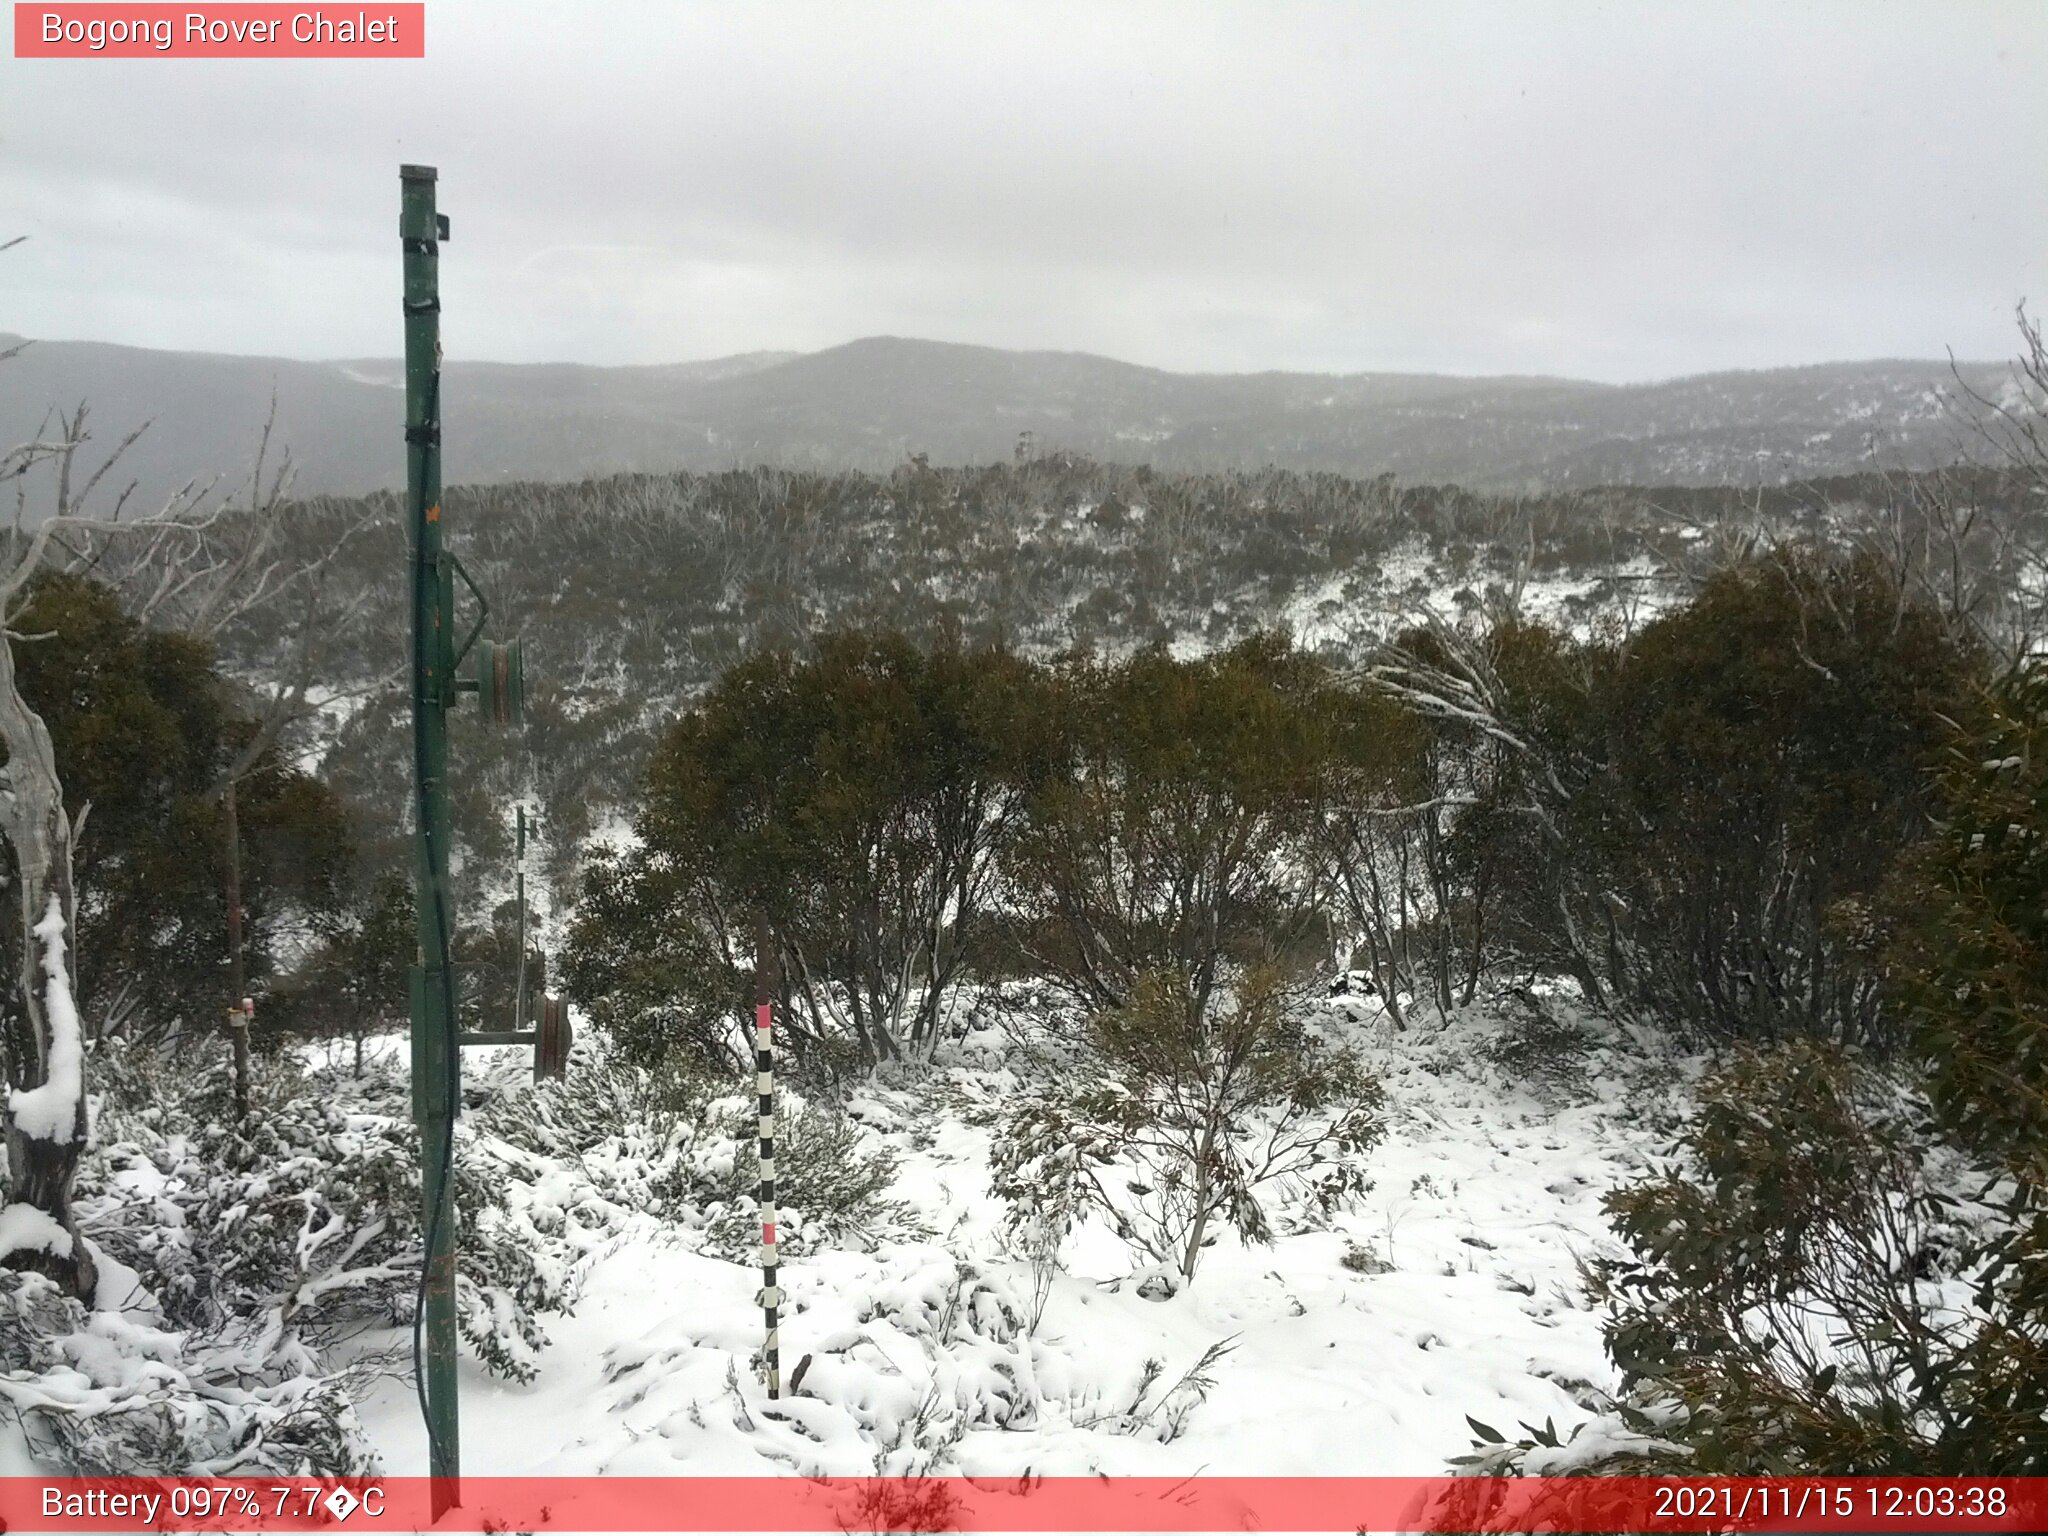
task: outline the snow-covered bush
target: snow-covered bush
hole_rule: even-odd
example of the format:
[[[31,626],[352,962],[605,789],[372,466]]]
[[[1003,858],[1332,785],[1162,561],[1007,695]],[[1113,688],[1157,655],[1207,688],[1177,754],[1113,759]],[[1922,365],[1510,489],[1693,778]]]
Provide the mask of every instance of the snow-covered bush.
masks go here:
[[[918,1453],[928,1455],[957,1441],[968,1430],[990,1428],[1021,1430],[1036,1424],[1040,1406],[1034,1356],[1017,1298],[1003,1277],[956,1258],[934,1256],[927,1264],[878,1284],[861,1302],[857,1319],[864,1328],[883,1325],[916,1341],[929,1374],[921,1387],[908,1381],[893,1404],[878,1402],[870,1425],[892,1471],[916,1469]]]
[[[1549,1418],[1540,1426],[1524,1422],[1514,1439],[1488,1423],[1466,1416],[1475,1436],[1471,1453],[1449,1459],[1455,1477],[1429,1493],[1407,1522],[1414,1530],[1510,1533],[1612,1529],[1631,1498],[1604,1480],[1611,1477],[1684,1476],[1698,1472],[1690,1447],[1663,1437],[1659,1428],[1677,1416],[1669,1403],[1646,1409],[1633,1403],[1609,1403],[1564,1434]]]
[[[590,1155],[626,1136],[650,1158],[657,1143],[692,1139],[716,1090],[712,1078],[680,1055],[669,1055],[650,1068],[628,1054],[608,1031],[590,1040],[578,1042],[574,1069],[563,1076],[531,1084],[508,1082],[471,1116],[474,1123],[495,1136],[533,1152],[573,1162],[587,1162]]]
[[[1622,1400],[1609,1399],[1591,1405],[1591,1416],[1561,1434],[1550,1417],[1540,1426],[1522,1422],[1514,1439],[1492,1425],[1467,1415],[1474,1437],[1471,1452],[1448,1459],[1456,1474],[1471,1477],[1678,1476],[1695,1469],[1692,1447],[1665,1437],[1665,1432],[1683,1428],[1685,1413],[1680,1406],[1652,1394],[1632,1393]]]
[[[759,1247],[757,1117],[753,1100],[714,1096],[710,1080],[696,1073],[643,1068],[601,1037],[579,1053],[576,1070],[563,1079],[509,1090],[472,1116],[473,1128],[508,1157],[516,1153],[573,1166],[586,1210],[572,1203],[565,1215],[589,1231],[627,1211],[640,1211],[701,1234],[707,1250],[736,1260],[751,1260]],[[867,1245],[885,1236],[912,1237],[924,1233],[908,1204],[888,1198],[898,1161],[886,1147],[866,1142],[857,1124],[835,1111],[785,1092],[778,1097],[776,1166],[779,1246],[788,1258],[822,1246]]]
[[[775,1155],[778,1240],[784,1257],[800,1257],[822,1246],[868,1245],[885,1236],[913,1237],[924,1231],[908,1204],[887,1197],[897,1174],[897,1157],[885,1147],[864,1144],[858,1126],[839,1114],[784,1093],[778,1100]],[[661,1189],[670,1213],[702,1212],[710,1250],[735,1259],[751,1256],[759,1247],[757,1122],[751,1102],[715,1105],[706,1117],[703,1134],[688,1157],[678,1159]]]
[[[373,1456],[356,1419],[346,1378],[302,1371],[297,1362],[275,1354],[266,1360],[249,1347],[216,1348],[186,1332],[161,1330],[137,1315],[115,1310],[90,1311],[44,1277],[0,1271],[0,1417],[14,1420],[37,1461],[71,1475],[133,1475],[141,1468],[155,1474],[192,1476],[362,1474],[375,1471]]]
[[[1273,1228],[1258,1193],[1270,1186],[1302,1198],[1312,1215],[1325,1216],[1368,1186],[1361,1158],[1383,1135],[1380,1086],[1350,1057],[1286,1016],[1286,989],[1268,972],[1252,970],[1224,1007],[1194,1009],[1185,982],[1158,972],[1142,977],[1130,1005],[1096,1015],[1071,1055],[1002,1119],[992,1149],[992,1190],[1009,1205],[1013,1227],[1026,1247],[1066,1228],[1082,1209],[1096,1210],[1159,1268],[1146,1282],[1169,1289],[1193,1279],[1202,1251],[1226,1225],[1251,1242],[1269,1242]]]
[[[2014,1309],[2016,1275],[1990,1258],[1998,1240],[1999,1212],[1960,1191],[1986,1181],[1929,1133],[1924,1101],[1899,1082],[1830,1049],[1795,1042],[1770,1053],[1744,1054],[1706,1080],[1675,1164],[1608,1196],[1606,1204],[1629,1255],[1594,1265],[1595,1294],[1608,1302],[1607,1343],[1628,1395],[1620,1426],[1690,1446],[1697,1471],[1717,1475],[1991,1474],[2038,1470],[2044,1464],[2039,1413],[2012,1415],[2015,1342],[2026,1339],[2026,1319]]]
[[[1510,993],[1496,1005],[1503,1016],[1501,1027],[1483,1049],[1487,1059],[1505,1070],[1514,1081],[1553,1093],[1567,1091],[1584,1079],[1586,1057],[1597,1041],[1577,1016],[1557,1011],[1548,1001],[1527,993]]]
[[[303,1071],[293,1055],[260,1062],[246,1120],[233,1113],[231,1085],[219,1065],[182,1058],[175,1063],[116,1045],[101,1051],[103,1142],[85,1173],[87,1234],[121,1262],[147,1275],[168,1321],[207,1332],[257,1330],[247,1345],[259,1359],[296,1352],[309,1366],[319,1345],[346,1331],[407,1321],[414,1305],[421,1251],[418,1148],[401,1075],[382,1064],[363,1080]],[[457,1199],[465,1215],[460,1234],[458,1317],[461,1334],[489,1370],[526,1380],[545,1338],[537,1317],[573,1304],[576,1261],[595,1244],[534,1186],[549,1170],[534,1157],[464,1124],[456,1142]]]

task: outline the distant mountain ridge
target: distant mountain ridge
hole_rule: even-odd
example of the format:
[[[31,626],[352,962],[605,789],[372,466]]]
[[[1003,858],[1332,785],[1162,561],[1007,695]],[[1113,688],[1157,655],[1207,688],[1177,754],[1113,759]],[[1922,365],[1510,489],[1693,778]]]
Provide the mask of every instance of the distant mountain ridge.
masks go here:
[[[1919,468],[1952,457],[1959,437],[1948,403],[1957,393],[1947,362],[1905,360],[1823,364],[1618,385],[1553,378],[1394,374],[1179,374],[1083,353],[1029,352],[880,336],[813,353],[762,352],[671,366],[449,363],[444,383],[447,477],[452,484],[574,479],[625,471],[721,469],[765,463],[795,468],[884,470],[918,453],[939,464],[1009,459],[1026,432],[1036,449],[1190,470],[1287,468],[1515,491],[1611,484],[1771,484],[1879,466]],[[384,358],[325,362],[159,351],[101,343],[37,341],[0,369],[0,442],[24,441],[49,409],[90,402],[97,443],[108,446],[145,419],[155,423],[127,459],[140,507],[156,503],[186,480],[244,475],[275,389],[278,442],[291,449],[300,492],[353,494],[395,487],[402,479],[400,364]],[[1995,394],[2007,377],[2000,364],[1960,365],[1971,386]]]

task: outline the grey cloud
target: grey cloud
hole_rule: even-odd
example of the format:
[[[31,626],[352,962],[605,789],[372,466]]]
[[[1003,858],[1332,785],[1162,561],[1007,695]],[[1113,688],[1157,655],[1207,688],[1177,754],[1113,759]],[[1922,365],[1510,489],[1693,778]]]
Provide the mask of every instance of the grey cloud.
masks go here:
[[[429,58],[419,63],[0,60],[0,221],[33,237],[0,272],[0,329],[191,348],[325,357],[390,353],[396,163],[437,162],[456,232],[447,260],[449,348],[474,357],[649,363],[764,348],[814,348],[877,332],[1099,352],[1174,368],[1434,369],[1629,378],[1824,358],[2010,351],[2012,304],[2047,287],[2048,210],[2029,188],[2048,152],[2048,9],[2034,4],[1319,4],[549,5],[429,0]]]

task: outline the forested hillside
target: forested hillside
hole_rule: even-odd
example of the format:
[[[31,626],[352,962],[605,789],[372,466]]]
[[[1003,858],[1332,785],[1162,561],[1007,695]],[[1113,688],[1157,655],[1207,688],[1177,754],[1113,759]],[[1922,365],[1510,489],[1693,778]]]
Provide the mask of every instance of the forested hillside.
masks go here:
[[[1963,556],[1972,581],[1996,587],[2017,577],[1994,531],[2041,516],[2024,482],[1994,471],[1847,478],[1768,490],[1621,487],[1527,498],[1294,472],[1194,476],[1054,455],[973,469],[906,463],[887,475],[749,472],[450,489],[447,514],[465,529],[465,560],[507,632],[524,637],[530,723],[517,748],[478,728],[462,744],[471,772],[457,791],[466,843],[489,863],[503,857],[508,797],[531,793],[548,814],[548,849],[559,860],[630,795],[655,736],[677,710],[740,657],[847,627],[892,627],[918,637],[946,632],[1040,656],[1079,646],[1118,654],[1156,643],[1189,654],[1279,626],[1330,659],[1351,659],[1426,606],[1451,617],[1505,604],[1570,629],[1646,616],[1741,548],[1807,538],[1829,546],[1872,545],[1921,561],[1975,516]],[[334,709],[324,744],[328,770],[364,806],[401,805],[404,702],[395,672],[404,604],[402,537],[394,498],[305,503],[290,521],[302,549],[340,548],[329,581],[342,619],[329,645],[334,686],[382,684]],[[287,638],[255,616],[223,637],[230,663],[258,674]]]

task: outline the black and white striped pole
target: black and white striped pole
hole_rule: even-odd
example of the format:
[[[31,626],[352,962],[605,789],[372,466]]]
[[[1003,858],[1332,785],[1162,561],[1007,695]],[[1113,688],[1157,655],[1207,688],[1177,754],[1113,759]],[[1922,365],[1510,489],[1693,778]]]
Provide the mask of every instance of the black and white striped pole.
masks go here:
[[[764,1363],[768,1398],[777,1401],[780,1392],[778,1252],[776,1230],[775,1121],[772,1026],[773,959],[772,932],[764,915],[757,922],[756,939],[755,1032],[755,1057],[757,1070],[759,1183],[758,1200],[761,1225],[761,1260],[763,1283],[758,1299],[764,1313],[765,1336]]]

